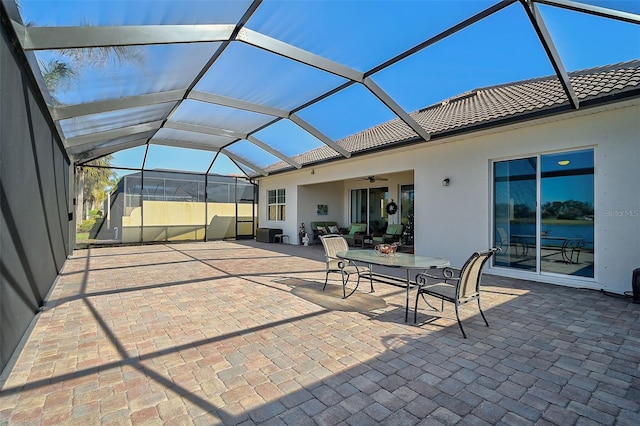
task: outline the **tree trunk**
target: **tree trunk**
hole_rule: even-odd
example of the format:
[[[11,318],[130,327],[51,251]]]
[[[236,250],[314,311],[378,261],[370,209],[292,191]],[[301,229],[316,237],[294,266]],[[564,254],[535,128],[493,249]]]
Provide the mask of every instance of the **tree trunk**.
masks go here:
[[[76,177],[77,184],[76,187],[76,226],[80,225],[84,219],[84,170],[81,168],[77,168]]]

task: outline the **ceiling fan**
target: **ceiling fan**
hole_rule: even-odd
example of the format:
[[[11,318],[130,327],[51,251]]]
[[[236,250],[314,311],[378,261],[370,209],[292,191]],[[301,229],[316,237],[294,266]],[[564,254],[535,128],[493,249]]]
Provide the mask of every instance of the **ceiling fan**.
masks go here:
[[[367,176],[369,177],[358,178],[358,180],[367,180],[371,183],[373,183],[377,181],[387,181],[388,179],[383,177],[371,176]]]

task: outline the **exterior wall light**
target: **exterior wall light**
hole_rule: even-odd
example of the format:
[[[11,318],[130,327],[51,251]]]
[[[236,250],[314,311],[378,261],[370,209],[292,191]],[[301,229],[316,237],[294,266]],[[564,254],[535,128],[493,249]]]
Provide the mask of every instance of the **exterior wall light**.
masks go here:
[[[449,186],[450,184],[450,180],[449,178],[445,178],[442,182],[442,186]]]

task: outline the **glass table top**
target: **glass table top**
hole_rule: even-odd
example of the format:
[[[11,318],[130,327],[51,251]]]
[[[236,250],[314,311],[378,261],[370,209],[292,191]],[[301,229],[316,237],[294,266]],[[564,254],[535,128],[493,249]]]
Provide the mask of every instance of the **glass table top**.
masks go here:
[[[435,257],[414,255],[407,253],[397,253],[392,256],[380,256],[376,254],[374,250],[349,250],[347,251],[339,252],[335,255],[340,258],[372,264],[409,269],[419,269],[440,268],[449,266],[450,262],[445,259]]]

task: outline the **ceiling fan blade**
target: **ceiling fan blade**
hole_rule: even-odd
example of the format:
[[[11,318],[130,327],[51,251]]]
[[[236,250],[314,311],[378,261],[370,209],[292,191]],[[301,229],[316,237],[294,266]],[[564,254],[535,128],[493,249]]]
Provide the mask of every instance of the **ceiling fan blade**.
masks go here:
[[[371,183],[373,183],[377,181],[386,181],[389,179],[387,178],[372,176],[367,176],[369,177],[357,178],[357,180],[367,180]]]

